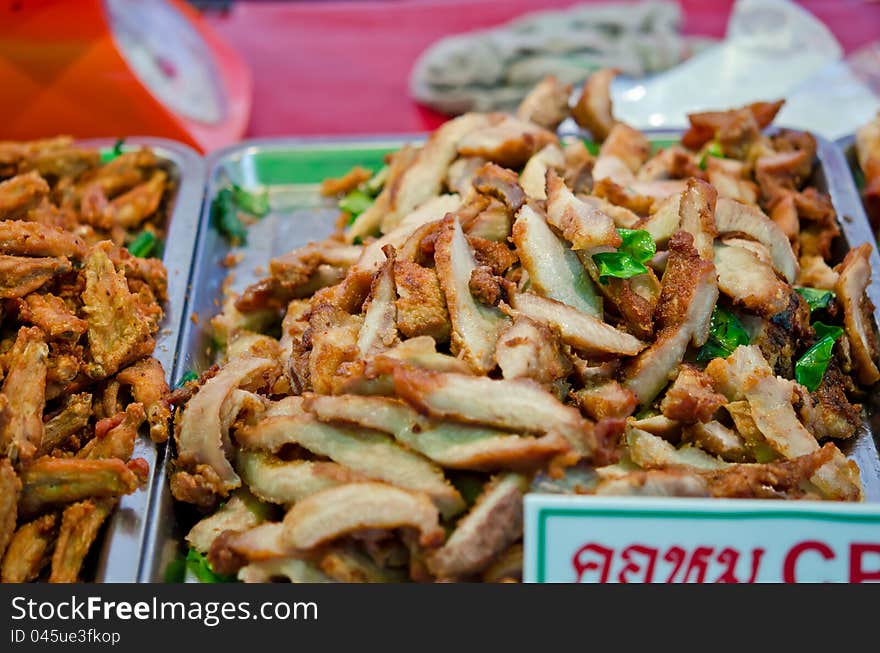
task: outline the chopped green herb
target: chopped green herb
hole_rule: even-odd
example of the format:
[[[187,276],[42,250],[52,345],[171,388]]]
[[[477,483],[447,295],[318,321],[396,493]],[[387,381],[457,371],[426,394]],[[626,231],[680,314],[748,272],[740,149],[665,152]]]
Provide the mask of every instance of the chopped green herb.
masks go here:
[[[369,207],[374,201],[372,197],[362,190],[355,190],[350,192],[341,199],[338,204],[339,209],[348,213],[351,217],[351,222]]]
[[[226,187],[219,190],[212,204],[211,216],[215,227],[235,244],[246,244],[247,231],[238,214],[238,206],[231,188]]]
[[[648,231],[642,230],[635,230],[618,228],[617,231],[623,241],[617,251],[627,254],[640,263],[645,263],[651,259],[656,253],[656,244]]]
[[[235,576],[224,575],[215,573],[211,568],[210,564],[206,556],[202,554],[194,548],[190,548],[186,558],[186,564],[188,569],[197,577],[200,582],[207,583],[219,583],[236,582],[237,580]]]
[[[236,184],[231,184],[235,203],[243,211],[257,217],[264,217],[269,211],[269,203],[268,192],[264,189],[257,191],[247,191]]]
[[[361,238],[363,237],[357,236],[353,239],[353,244],[356,245],[362,245],[363,243],[363,239]]]
[[[835,292],[828,290],[824,290],[807,287],[800,287],[795,290],[804,298],[810,307],[811,313],[816,310],[827,308],[832,300],[835,296]]]
[[[155,250],[158,244],[158,240],[155,234],[149,231],[143,231],[127,247],[128,251],[134,256],[141,258],[145,258],[150,257]]]
[[[734,314],[716,305],[711,316],[709,338],[698,354],[697,360],[702,362],[718,358],[725,358],[731,355],[738,346],[749,344],[750,340],[748,334],[742,324]]]
[[[647,268],[641,263],[628,254],[619,252],[603,252],[593,255],[593,259],[598,267],[600,283],[607,285],[609,278],[616,278],[627,279],[642,274],[647,273]]]
[[[118,139],[114,144],[114,145],[111,149],[102,151],[100,157],[101,163],[105,164],[116,158],[121,154],[124,143],[124,139]]]
[[[820,385],[832,356],[834,343],[843,333],[843,329],[839,327],[826,325],[816,321],[813,325],[818,341],[795,363],[795,372],[796,380],[811,392],[815,391]]]
[[[192,381],[196,381],[199,379],[199,375],[195,372],[191,370],[186,371],[181,378],[175,386],[175,389],[182,387],[188,382]]]
[[[700,170],[707,170],[707,157],[712,156],[718,158],[726,158],[719,142],[714,140],[709,143],[702,156],[699,163]]]

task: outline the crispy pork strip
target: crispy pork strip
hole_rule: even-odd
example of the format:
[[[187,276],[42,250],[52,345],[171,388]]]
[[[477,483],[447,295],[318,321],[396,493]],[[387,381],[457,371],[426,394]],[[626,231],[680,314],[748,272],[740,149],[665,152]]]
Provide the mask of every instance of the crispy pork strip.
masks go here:
[[[758,347],[753,345],[747,346],[738,346],[729,357],[713,359],[707,366],[705,372],[712,378],[714,386],[719,392],[725,395],[730,402],[742,401],[745,397],[744,392],[745,384],[749,378],[758,378],[772,375],[771,369]]]
[[[310,410],[322,421],[349,423],[389,433],[400,443],[422,454],[446,468],[483,470],[508,467],[521,468],[533,467],[546,462],[550,457],[569,451],[570,445],[561,435],[554,433],[538,438],[524,437],[511,433],[490,428],[444,421],[433,421],[424,417],[404,402],[396,399],[380,397],[312,395],[307,401]]]
[[[410,451],[384,434],[322,423],[309,415],[295,417],[277,417],[266,419],[238,431],[235,438],[245,449],[264,449],[276,453],[284,444],[297,444],[319,455],[325,456],[336,462],[370,478],[384,481],[414,491],[422,492],[433,500],[444,515],[455,515],[463,509],[464,504],[458,492],[445,478],[441,469],[420,455]]]
[[[684,423],[705,422],[710,421],[715,412],[726,403],[726,397],[715,391],[710,377],[703,372],[690,365],[682,365],[676,379],[665,395],[660,405],[661,412],[668,418]]]
[[[562,233],[566,240],[572,243],[572,249],[588,251],[602,246],[618,247],[622,242],[612,219],[602,211],[574,196],[554,171],[548,170],[546,181],[547,209],[547,221]]]
[[[75,342],[88,328],[87,322],[77,317],[63,300],[49,293],[41,294],[31,293],[19,303],[19,318],[23,321],[39,327],[52,339],[56,339]]]
[[[552,143],[541,150],[529,159],[520,175],[520,186],[527,195],[535,199],[546,199],[545,181],[548,170],[552,169],[561,175],[564,170],[565,160],[563,152],[557,144]]]
[[[353,361],[358,357],[357,341],[362,323],[362,317],[351,315],[346,311],[322,302],[312,308],[309,320],[309,329],[306,334],[312,346],[307,355],[309,382],[315,391],[331,394],[339,377],[338,370],[343,363]]]
[[[93,247],[86,260],[84,269],[85,287],[82,295],[84,312],[88,322],[88,339],[91,359],[86,366],[86,372],[93,378],[106,378],[128,363],[152,353],[154,346],[152,335],[153,328],[135,294],[130,293],[124,272],[118,272],[108,255],[112,243],[105,241]]]
[[[447,189],[451,192],[457,193],[462,196],[467,195],[473,187],[473,181],[476,171],[484,165],[486,161],[479,157],[460,157],[450,164],[446,174],[445,183]]]
[[[236,491],[217,511],[197,522],[185,537],[187,543],[201,553],[207,553],[210,549],[213,542],[223,531],[246,531],[265,521],[268,515],[268,510],[252,495],[246,491]]]
[[[709,261],[713,261],[713,242],[718,233],[716,228],[714,216],[717,196],[715,189],[707,183],[693,178],[687,181],[687,187],[682,194],[679,206],[680,228],[690,233],[694,239],[694,246],[702,259]]]
[[[365,476],[335,462],[300,460],[286,461],[266,453],[254,451],[239,451],[237,455],[237,469],[243,481],[254,495],[266,502],[285,505],[292,504],[326,488],[344,483],[370,480]]]
[[[47,362],[49,350],[42,331],[35,327],[21,327],[7,357],[7,371],[0,394],[0,451],[17,464],[26,463],[32,459],[40,446],[44,430],[42,416],[45,405]]]
[[[52,551],[56,538],[56,530],[57,514],[49,513],[23,525],[16,530],[10,541],[0,569],[0,580],[4,583],[23,583],[35,580],[50,561]]]
[[[718,233],[742,233],[764,244],[769,250],[774,268],[792,285],[797,278],[799,271],[798,263],[788,238],[781,228],[762,212],[759,208],[741,203],[727,198],[718,198],[715,209],[715,222]]]
[[[533,203],[527,203],[518,211],[512,231],[512,238],[522,265],[528,273],[530,281],[535,290],[542,295],[572,307],[595,318],[602,318],[602,302],[579,258],[549,227],[543,211]]]
[[[386,234],[397,226],[402,219],[427,200],[438,195],[441,190],[449,164],[456,158],[456,153],[461,151],[460,146],[472,132],[486,128],[490,125],[490,117],[484,114],[469,113],[450,120],[433,132],[426,143],[418,151],[413,162],[401,175],[398,183],[391,190],[388,210],[381,219],[382,232]]]
[[[0,459],[0,558],[1,560],[15,530],[18,511],[17,506],[22,487],[21,483],[16,474],[9,459]]]
[[[603,157],[614,157],[621,161],[631,173],[636,173],[649,158],[651,150],[651,145],[647,138],[639,131],[623,123],[618,122],[614,125],[601,145],[597,161],[597,166]],[[599,178],[594,172],[594,177]]]
[[[412,365],[416,367],[442,372],[455,372],[465,374],[469,374],[471,370],[464,362],[457,358],[436,351],[436,342],[428,336],[420,336],[406,340],[379,355],[373,360],[378,361],[389,359]]]
[[[604,141],[616,123],[613,116],[610,89],[611,82],[617,76],[618,71],[614,69],[602,69],[590,75],[584,84],[580,96],[572,110],[572,116],[577,124],[589,130],[594,139],[599,142]]]
[[[84,559],[97,535],[101,526],[112,511],[116,503],[116,499],[104,499],[96,501],[87,500],[70,505],[63,512],[58,537],[52,557],[49,583],[77,583]]]
[[[204,464],[212,468],[219,477],[226,492],[240,486],[240,480],[228,460],[226,451],[230,451],[228,428],[224,429],[224,406],[238,387],[256,385],[277,366],[274,361],[258,358],[239,358],[224,367],[203,385],[199,391],[188,403],[180,422],[180,429],[177,439],[179,462],[185,467]]]
[[[763,262],[752,252],[742,247],[717,243],[714,248],[719,290],[732,299],[735,305],[741,306],[754,313],[769,318],[785,311],[789,306],[792,290],[788,284],[778,278],[773,268],[768,264]]]
[[[551,131],[532,123],[509,116],[502,116],[499,121],[493,114],[492,123],[470,131],[458,141],[458,153],[463,156],[476,156],[509,168],[520,168],[536,153],[549,144],[558,142],[556,135]]]
[[[16,256],[0,255],[0,299],[11,299],[23,297],[40,288],[56,276],[69,272],[72,268],[68,259],[64,257],[57,257],[33,258]]]
[[[834,290],[840,275],[832,269],[825,261],[823,257],[815,255],[800,256],[799,262],[800,268],[799,285],[811,287],[824,290]]]
[[[486,487],[469,513],[458,522],[455,529],[441,548],[430,553],[427,560],[429,570],[438,578],[447,579],[463,577],[478,573],[509,546],[522,537],[523,520],[522,516],[523,496],[528,486],[528,478],[518,474],[505,474],[492,480]]]
[[[580,138],[567,138],[564,144],[565,167],[563,173],[565,183],[575,194],[591,192],[593,184],[592,170],[595,164],[595,158]]]
[[[512,212],[517,211],[526,199],[525,193],[519,183],[519,179],[516,173],[495,163],[489,162],[476,171],[473,181],[473,186],[478,192],[500,201]]]
[[[568,375],[572,368],[571,362],[564,354],[556,337],[549,328],[524,316],[520,315],[515,317],[511,326],[500,335],[496,349],[496,358],[504,379],[529,378],[543,384],[549,384]]]
[[[870,385],[880,380],[880,373],[877,366],[878,348],[877,339],[872,322],[872,312],[874,308],[866,294],[866,288],[870,282],[871,272],[869,260],[871,245],[866,242],[848,252],[843,262],[837,269],[839,276],[835,289],[844,310],[844,324],[851,346],[852,356],[860,383]]]
[[[349,583],[396,583],[403,582],[409,578],[404,570],[399,568],[392,568],[378,564],[369,556],[350,545],[342,547],[334,547],[321,556],[318,565],[326,573],[338,582]]]
[[[424,494],[408,491],[384,483],[371,482],[367,483],[352,483],[330,488],[313,495],[298,503],[285,515],[283,536],[286,543],[297,549],[306,550],[348,534],[370,529],[416,528],[420,534],[419,541],[422,546],[435,546],[444,540],[444,530],[439,526],[437,509]]]
[[[693,154],[678,145],[674,145],[660,150],[635,171],[637,181],[659,181],[671,179],[679,179],[692,177],[704,178],[705,174],[699,167]]]
[[[611,380],[570,392],[569,396],[575,401],[583,413],[597,421],[606,418],[625,418],[632,414],[638,404],[637,399],[633,393],[625,389],[615,380]]]
[[[521,102],[517,110],[516,117],[520,120],[532,123],[549,130],[555,131],[559,124],[570,115],[569,101],[572,91],[572,85],[562,83],[555,75],[548,75],[541,80],[528,94]]]
[[[0,221],[0,252],[7,255],[37,257],[68,257],[81,260],[86,254],[86,245],[84,241],[74,234],[59,228],[34,222],[30,222],[11,220]]]
[[[398,366],[393,373],[395,392],[401,397],[419,410],[436,417],[487,425],[519,432],[540,434],[555,433],[563,435],[580,455],[589,456],[597,448],[592,423],[582,418],[577,409],[565,405],[539,385],[527,379],[507,380],[496,380],[485,377],[474,377],[449,373],[445,374]],[[517,397],[517,402],[510,402],[510,397]]]
[[[246,583],[265,583],[282,578],[292,583],[326,583],[335,582],[334,579],[324,573],[314,564],[308,561],[293,557],[271,559],[250,563],[240,569],[237,576],[240,581]]]
[[[657,314],[658,336],[654,343],[626,366],[624,386],[635,393],[641,405],[647,405],[659,394],[681,362],[689,342],[700,347],[707,339],[711,315],[718,297],[718,292],[715,268],[711,262],[702,259],[693,246],[693,238],[688,232],[678,231],[670,241],[670,255],[662,281],[662,287]]]
[[[603,321],[562,303],[530,293],[516,293],[509,298],[510,306],[507,310],[514,315],[520,314],[548,327],[559,336],[562,341],[581,351],[592,353],[614,353],[631,356],[637,354],[644,349],[645,344],[633,336],[617,329]]]
[[[28,173],[18,175],[0,182],[0,220],[11,221],[26,214],[29,210],[36,207],[49,192],[49,185],[37,172],[33,171]]]
[[[736,432],[728,428],[716,420],[712,420],[704,423],[698,422],[685,428],[685,439],[692,441],[703,450],[728,462],[744,463],[750,461],[750,455],[744,438]]]
[[[61,446],[70,436],[76,434],[88,425],[92,410],[92,395],[88,393],[80,393],[67,396],[64,406],[60,412],[44,423],[43,436],[37,453],[41,456],[50,454],[54,448]]]
[[[497,309],[477,302],[470,292],[470,280],[477,263],[457,219],[449,215],[445,220],[435,246],[435,260],[438,277],[445,296],[452,326],[452,350],[478,373],[486,373],[495,367],[494,352],[498,337],[509,319]]]
[[[212,540],[208,555],[212,569],[221,574],[234,574],[244,565],[251,562],[278,559],[298,555],[297,551],[285,543],[283,532],[283,524],[279,522],[265,521],[243,529],[228,529],[220,533]]]
[[[394,345],[398,338],[396,322],[397,318],[396,302],[397,296],[393,274],[394,252],[389,249],[390,255],[374,278],[371,286],[370,295],[364,305],[364,320],[358,335],[357,346],[362,357],[377,353]]]
[[[678,193],[671,195],[658,204],[650,216],[640,219],[634,227],[648,232],[657,244],[658,248],[666,246],[672,235],[680,229],[681,221],[680,213],[682,194]]]
[[[652,469],[668,467],[682,466],[703,469],[721,469],[729,464],[695,447],[686,445],[678,449],[664,439],[629,425],[626,431],[628,450],[631,460],[644,469]]]
[[[760,130],[768,126],[784,103],[784,99],[773,102],[756,102],[741,108],[724,111],[709,111],[689,114],[690,129],[682,136],[682,144],[693,150],[698,150],[715,137],[718,141],[725,155],[737,159],[743,159],[749,145],[761,137]]]
[[[33,462],[21,471],[20,476],[23,488],[19,508],[21,515],[26,518],[59,505],[89,498],[108,498],[132,493],[139,485],[138,476],[120,459],[85,460],[72,458],[57,458],[46,456]]]
[[[375,235],[379,230],[386,213],[391,210],[391,202],[398,194],[403,175],[416,160],[419,150],[411,145],[405,145],[400,150],[391,154],[384,186],[374,202],[362,213],[355,220],[345,231],[346,242],[352,243],[358,239],[363,240],[370,236]]]
[[[397,316],[397,327],[403,336],[409,339],[421,336],[428,336],[439,342],[444,342],[450,338],[451,325],[446,303],[437,274],[433,269],[423,267],[411,261],[395,260],[393,266],[394,284],[398,295],[395,304]]]
[[[116,458],[127,460],[133,455],[135,441],[140,425],[145,421],[146,416],[143,405],[139,403],[131,403],[126,408],[125,412],[113,418],[106,418],[97,423],[93,439],[88,442],[77,452],[76,457],[83,459],[93,459]]]
[[[171,415],[168,403],[170,392],[162,365],[157,359],[150,357],[142,360],[117,373],[116,380],[123,384],[130,386],[134,401],[142,403],[146,411],[146,415],[150,425],[150,435],[153,442],[163,442],[167,440]]]
[[[652,469],[643,471],[635,471],[619,476],[613,476],[601,479],[593,492],[597,495],[608,496],[651,496],[674,497],[710,497],[708,483],[703,477],[692,471],[680,469]]]

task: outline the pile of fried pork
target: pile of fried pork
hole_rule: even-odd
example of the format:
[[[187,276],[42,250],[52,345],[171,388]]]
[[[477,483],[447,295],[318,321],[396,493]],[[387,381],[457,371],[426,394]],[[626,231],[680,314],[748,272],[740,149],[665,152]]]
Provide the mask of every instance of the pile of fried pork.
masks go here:
[[[166,297],[167,275],[160,259],[134,257],[125,247],[146,233],[156,239],[163,231],[174,182],[150,149],[111,153],[110,161],[97,150],[79,147],[67,137],[40,141],[0,142],[0,371],[0,581],[18,583],[37,579],[70,583],[82,579],[84,560],[121,496],[133,492],[145,481],[148,470],[144,459],[132,459],[135,441],[142,424],[156,442],[167,440],[170,425],[169,390],[161,364],[152,355]]]
[[[680,143],[657,149],[643,133],[613,118],[609,89],[613,71],[599,71],[586,82],[573,108],[570,88],[549,77],[536,87],[514,115],[469,113],[445,123],[423,145],[403,147],[379,173],[359,169],[323,185],[326,193],[342,196],[380,187],[364,210],[343,212],[335,235],[271,260],[268,276],[227,302],[211,323],[214,340],[224,346],[217,365],[176,393],[176,460],[170,486],[176,498],[212,512],[193,528],[186,539],[220,573],[246,581],[507,581],[521,578],[523,494],[531,490],[589,494],[861,500],[859,470],[836,446],[861,428],[859,397],[880,378],[873,308],[867,296],[870,244],[859,244],[835,265],[831,253],[840,231],[830,197],[810,185],[818,148],[811,134],[783,129],[764,135],[782,102],[693,115]],[[581,138],[558,138],[558,125],[569,117],[588,130],[599,149],[592,152]]]

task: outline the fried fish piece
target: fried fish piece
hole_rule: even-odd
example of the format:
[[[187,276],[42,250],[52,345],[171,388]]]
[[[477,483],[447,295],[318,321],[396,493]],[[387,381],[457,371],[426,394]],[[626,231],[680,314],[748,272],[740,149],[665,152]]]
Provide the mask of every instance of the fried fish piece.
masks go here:
[[[16,256],[0,255],[0,299],[10,299],[23,297],[40,288],[55,277],[68,272],[72,269],[70,262],[66,257],[49,257],[35,258]]]
[[[6,551],[0,570],[0,580],[4,583],[22,583],[31,581],[37,578],[43,569],[50,561],[56,538],[56,524],[58,520],[56,513],[49,513],[19,527],[13,536]]]
[[[40,456],[50,454],[54,448],[61,446],[70,436],[76,434],[88,425],[92,412],[92,396],[89,392],[70,395],[66,398],[64,407],[59,412],[44,423],[43,435],[38,452]]]
[[[7,356],[7,372],[0,394],[0,450],[14,462],[25,463],[32,459],[41,443],[44,430],[42,416],[45,405],[48,348],[42,331],[35,327],[22,327],[18,333],[15,342]]]
[[[95,501],[90,500],[79,502],[67,507],[63,513],[57,541],[52,558],[49,583],[72,583],[77,582],[83,561],[98,533],[101,526],[112,511],[117,501],[116,499],[104,499]]]
[[[16,523],[18,510],[17,508],[19,496],[21,492],[21,484],[8,458],[0,459],[0,559],[1,559],[13,535]]]
[[[146,411],[146,415],[150,425],[150,435],[153,442],[163,442],[167,440],[171,415],[169,405],[170,390],[165,377],[165,372],[160,362],[152,356],[137,362],[118,373],[115,379],[122,384],[130,386],[134,401],[142,403]]]
[[[6,221],[15,219],[24,215],[30,210],[36,207],[49,192],[49,187],[46,181],[36,172],[31,172],[24,174],[18,175],[4,181],[0,182],[0,219]]]
[[[76,454],[77,458],[86,459],[95,459],[118,458],[126,461],[132,456],[136,437],[139,428],[146,418],[144,408],[141,403],[130,403],[124,413],[100,421],[96,424],[94,437],[81,448]]]
[[[19,319],[41,328],[50,338],[68,341],[76,341],[88,329],[88,323],[75,315],[64,301],[51,293],[30,293],[20,304]]]
[[[75,259],[80,259],[85,256],[87,250],[86,243],[75,234],[60,228],[35,222],[7,219],[0,222],[0,252],[7,255],[38,257],[69,257]]]

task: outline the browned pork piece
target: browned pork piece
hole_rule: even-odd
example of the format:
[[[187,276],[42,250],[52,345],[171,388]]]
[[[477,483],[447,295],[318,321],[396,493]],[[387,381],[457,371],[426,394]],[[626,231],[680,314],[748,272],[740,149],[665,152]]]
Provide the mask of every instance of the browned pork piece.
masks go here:
[[[393,266],[394,284],[397,294],[395,304],[398,330],[407,338],[415,338],[421,336],[429,336],[439,343],[447,341],[452,329],[444,295],[436,271],[405,260],[395,260]]]
[[[571,85],[561,83],[555,76],[549,75],[537,84],[522,101],[517,110],[517,118],[524,121],[533,123],[548,130],[555,130],[562,121],[570,115],[569,101],[572,91]]]
[[[496,347],[496,359],[504,379],[529,378],[543,384],[549,384],[568,375],[572,367],[571,361],[562,352],[559,341],[549,328],[524,316],[520,315],[515,317],[511,326],[502,333]]]
[[[616,122],[613,116],[610,89],[611,82],[617,76],[618,71],[614,69],[603,69],[590,75],[584,84],[580,95],[572,111],[572,116],[579,125],[588,129],[594,140],[601,142],[607,137]]]
[[[748,147],[760,138],[760,131],[771,123],[784,103],[783,99],[775,102],[757,102],[738,109],[732,109],[728,111],[708,111],[689,115],[690,128],[682,137],[682,145],[693,150],[698,150],[711,140],[715,139],[720,145],[725,156],[739,159],[743,159],[748,152]]]
[[[694,367],[689,365],[682,365],[675,380],[665,395],[660,405],[663,415],[671,419],[686,423],[701,422],[709,422],[717,410],[726,403],[726,398],[715,391],[710,377]]]
[[[476,156],[509,168],[520,168],[536,153],[549,144],[557,142],[557,138],[554,133],[535,124],[509,116],[491,117],[491,124],[476,129],[463,136],[457,145],[459,154],[465,156]]]
[[[839,276],[835,289],[844,309],[844,324],[852,349],[852,355],[860,383],[870,385],[880,380],[880,372],[877,367],[878,353],[877,338],[872,322],[871,315],[874,308],[866,294],[866,289],[870,281],[871,272],[869,260],[871,245],[864,243],[849,252],[837,270]]]
[[[778,278],[772,266],[762,261],[751,250],[738,246],[730,246],[719,243],[714,248],[719,290],[732,299],[735,305],[741,306],[759,315],[770,318],[785,311],[791,303],[793,290],[788,284]]]
[[[575,197],[560,178],[553,171],[548,171],[546,182],[547,204],[547,221],[561,232],[565,239],[572,243],[573,249],[588,251],[604,246],[619,247],[621,239],[615,228],[613,220],[605,213]]]
[[[398,340],[396,321],[397,317],[396,304],[397,294],[395,286],[393,270],[395,255],[393,250],[389,248],[386,260],[374,278],[371,287],[370,294],[364,305],[364,320],[359,332],[357,340],[357,347],[361,356],[365,356],[377,353],[394,345]]]
[[[526,195],[539,200],[546,199],[545,181],[548,171],[552,170],[559,174],[563,174],[565,169],[565,156],[562,149],[555,143],[546,146],[528,160],[520,176],[520,186]]]

